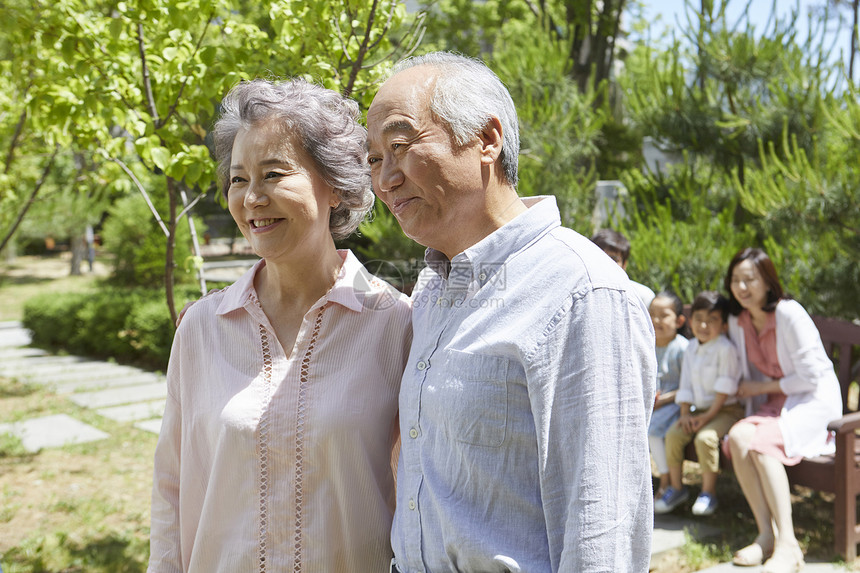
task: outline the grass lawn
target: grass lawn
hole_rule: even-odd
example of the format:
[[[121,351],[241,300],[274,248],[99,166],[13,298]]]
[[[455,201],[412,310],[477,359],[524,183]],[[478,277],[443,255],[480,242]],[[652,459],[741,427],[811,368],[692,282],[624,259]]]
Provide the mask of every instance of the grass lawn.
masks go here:
[[[80,276],[69,276],[70,264],[68,254],[63,252],[62,256],[43,257],[27,256],[17,257],[13,263],[0,263],[0,322],[22,320],[24,302],[29,298],[47,292],[63,292],[87,290],[95,286],[98,278],[108,273],[107,269],[101,260],[97,260],[94,273],[85,272]]]
[[[32,455],[24,451],[18,439],[0,434],[0,560],[4,573],[44,572],[69,573],[106,573],[145,572],[148,558],[149,510],[155,435],[102,417],[42,388],[23,384],[14,379],[0,378],[0,422],[11,422],[28,418],[64,413],[108,433],[110,438],[95,442],[45,450]],[[70,277],[68,257],[20,257],[12,264],[0,264],[0,321],[21,320],[24,301],[40,293],[85,290],[96,287],[97,277],[106,275],[106,268],[97,261],[96,273]]]
[[[155,435],[99,416],[45,390],[0,377],[0,420],[11,421],[53,414],[64,413],[110,434],[110,438],[101,441],[43,450],[35,455],[23,451],[18,441],[8,436],[0,437],[0,488],[3,500],[0,510],[0,560],[4,573],[71,572],[103,573],[145,572],[148,555],[149,509]]]

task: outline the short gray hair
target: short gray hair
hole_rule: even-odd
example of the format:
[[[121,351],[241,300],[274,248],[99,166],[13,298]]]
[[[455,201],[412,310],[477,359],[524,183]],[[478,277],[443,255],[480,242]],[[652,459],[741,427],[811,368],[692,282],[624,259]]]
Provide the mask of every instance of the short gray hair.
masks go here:
[[[357,103],[333,91],[299,79],[280,81],[257,79],[238,83],[225,97],[221,105],[221,115],[215,124],[213,137],[220,184],[225,196],[230,186],[230,167],[234,140],[239,130],[274,120],[279,121],[288,132],[297,135],[303,149],[313,161],[316,170],[326,183],[332,186],[341,203],[330,212],[330,232],[335,239],[342,239],[354,232],[370,211],[374,203],[369,167],[366,158],[366,129],[358,123],[360,115]]]
[[[463,145],[482,130],[491,116],[495,116],[500,120],[503,136],[503,145],[500,160],[507,181],[515,187],[518,181],[518,163],[519,143],[518,122],[515,106],[507,89],[495,73],[486,66],[482,61],[451,52],[434,52],[410,58],[398,63],[394,69],[394,74],[409,68],[425,65],[438,69],[440,73],[436,82],[430,105],[431,112],[447,123],[457,144]]]

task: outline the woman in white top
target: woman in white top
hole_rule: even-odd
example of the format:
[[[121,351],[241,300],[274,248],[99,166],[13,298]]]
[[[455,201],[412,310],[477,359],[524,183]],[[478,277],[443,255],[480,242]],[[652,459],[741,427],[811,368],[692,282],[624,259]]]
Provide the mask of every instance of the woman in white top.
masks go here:
[[[411,340],[410,309],[407,298],[368,273],[350,252],[336,250],[334,240],[352,233],[373,204],[365,149],[366,131],[357,123],[358,105],[332,91],[298,80],[277,83],[258,80],[239,84],[226,96],[214,134],[219,172],[231,215],[261,261],[234,284],[197,302],[187,312],[176,334],[168,370],[168,398],[156,452],[152,512],[150,572],[251,573],[276,572],[366,572],[387,570],[392,554],[389,538],[395,498],[392,459],[398,441],[397,406],[400,381]]]
[[[737,396],[746,402],[748,416],[733,426],[729,433],[728,444],[735,473],[754,515],[760,533],[752,544],[735,553],[734,562],[739,565],[757,565],[767,558],[762,571],[771,573],[796,572],[803,566],[803,555],[793,531],[790,492],[785,466],[798,464],[801,459],[834,452],[836,444],[827,429],[828,422],[841,416],[842,404],[839,383],[813,321],[800,304],[785,295],[771,259],[759,248],[744,248],[731,261],[724,282],[730,296],[729,336],[738,348],[741,364],[741,379]]]

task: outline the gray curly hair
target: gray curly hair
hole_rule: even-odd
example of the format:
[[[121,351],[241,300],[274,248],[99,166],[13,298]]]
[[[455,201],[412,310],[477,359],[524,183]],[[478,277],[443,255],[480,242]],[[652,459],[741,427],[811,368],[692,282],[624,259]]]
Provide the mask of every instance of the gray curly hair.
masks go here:
[[[360,115],[357,103],[333,91],[300,79],[277,81],[257,79],[242,82],[231,89],[222,102],[221,116],[215,124],[213,136],[219,181],[225,197],[230,186],[230,169],[233,144],[239,130],[273,120],[280,121],[289,132],[297,135],[303,149],[311,159],[323,180],[334,189],[341,203],[331,211],[329,227],[333,238],[342,239],[350,235],[367,216],[374,203],[369,167],[366,158],[366,129],[358,123]]]
[[[506,87],[494,72],[481,61],[451,52],[433,52],[424,55],[412,57],[400,62],[394,67],[393,74],[416,66],[428,66],[438,69],[440,73],[431,97],[430,108],[431,112],[448,124],[456,142],[460,145],[464,145],[482,130],[490,116],[496,116],[501,123],[503,140],[502,152],[499,158],[505,177],[510,185],[516,187],[518,180],[518,156],[520,147],[517,113],[512,99]]]

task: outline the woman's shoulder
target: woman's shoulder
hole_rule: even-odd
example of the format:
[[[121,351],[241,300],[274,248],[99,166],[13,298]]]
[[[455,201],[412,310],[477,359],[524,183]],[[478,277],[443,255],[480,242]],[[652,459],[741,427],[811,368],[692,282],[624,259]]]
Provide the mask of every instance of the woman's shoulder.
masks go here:
[[[227,292],[233,285],[218,289],[212,289],[197,300],[186,301],[186,306],[182,313],[179,328],[187,324],[200,324],[206,321],[210,317],[214,316],[222,301]]]
[[[775,312],[777,316],[796,315],[808,315],[808,313],[804,307],[797,301],[793,299],[784,299],[779,301],[776,307]]]
[[[778,302],[774,312],[776,317],[777,325],[784,323],[795,323],[800,322],[804,324],[808,323],[812,323],[811,317],[804,307],[798,301],[791,299],[785,299]]]

